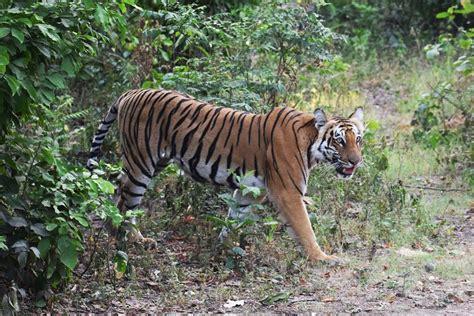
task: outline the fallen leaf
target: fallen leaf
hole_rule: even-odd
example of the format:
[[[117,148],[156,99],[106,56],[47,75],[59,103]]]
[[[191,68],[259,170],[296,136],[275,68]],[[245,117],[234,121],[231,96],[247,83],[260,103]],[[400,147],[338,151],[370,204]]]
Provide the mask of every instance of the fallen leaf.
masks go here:
[[[267,296],[263,299],[261,301],[262,304],[265,305],[271,305],[278,301],[285,301],[289,299],[290,293],[288,292],[280,292],[275,294]]]
[[[386,298],[385,298],[387,302],[392,303],[395,301],[397,296],[395,294],[391,293],[389,295],[388,294]]]
[[[447,297],[450,301],[460,304],[460,303],[464,303],[464,300],[463,300],[454,294],[453,293],[449,293]]]

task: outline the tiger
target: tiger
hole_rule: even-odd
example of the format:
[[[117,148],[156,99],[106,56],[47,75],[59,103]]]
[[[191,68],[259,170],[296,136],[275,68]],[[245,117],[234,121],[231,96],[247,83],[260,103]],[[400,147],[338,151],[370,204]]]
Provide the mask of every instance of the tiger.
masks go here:
[[[118,128],[122,150],[123,172],[118,190],[117,208],[124,213],[139,206],[151,179],[169,164],[174,163],[186,174],[196,181],[234,189],[234,197],[239,204],[239,209],[229,209],[228,218],[246,218],[254,205],[268,199],[277,211],[287,230],[294,240],[301,245],[309,261],[339,260],[337,256],[324,253],[318,244],[304,202],[310,170],[320,163],[330,163],[339,177],[350,180],[363,161],[361,152],[364,129],[363,110],[360,106],[348,117],[327,118],[325,112],[318,107],[312,115],[290,107],[276,107],[266,114],[255,114],[210,104],[183,93],[162,89],[135,89],[122,94],[110,108],[93,136],[87,167],[91,170],[97,166],[101,146],[112,123],[118,119]],[[257,197],[242,194],[240,187],[249,186],[260,188],[262,193]],[[138,240],[148,240],[136,228],[133,233]]]

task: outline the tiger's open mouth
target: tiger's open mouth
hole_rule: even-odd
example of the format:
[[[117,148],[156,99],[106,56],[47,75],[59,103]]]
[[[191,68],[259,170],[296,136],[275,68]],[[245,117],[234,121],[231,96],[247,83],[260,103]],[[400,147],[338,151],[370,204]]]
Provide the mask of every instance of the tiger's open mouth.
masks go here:
[[[341,166],[336,168],[336,172],[339,173],[337,174],[345,178],[348,178],[352,176],[356,169],[356,167],[352,166],[354,167],[346,168]]]

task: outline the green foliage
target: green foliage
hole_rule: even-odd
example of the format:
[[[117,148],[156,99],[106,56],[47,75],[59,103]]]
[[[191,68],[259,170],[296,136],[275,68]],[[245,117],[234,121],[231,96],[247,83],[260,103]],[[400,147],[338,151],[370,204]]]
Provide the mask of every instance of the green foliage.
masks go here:
[[[76,130],[65,130],[70,119],[78,115],[66,115],[69,102],[65,105],[50,109],[44,108],[43,121],[32,115],[35,120],[29,124],[28,128],[9,133],[6,137],[6,142],[0,146],[1,157],[0,162],[0,255],[2,259],[0,265],[0,276],[5,279],[16,280],[19,286],[33,289],[40,292],[38,299],[43,300],[50,284],[54,289],[63,285],[69,280],[79,260],[80,253],[84,250],[83,241],[84,230],[90,229],[89,216],[92,212],[104,219],[111,219],[116,225],[120,224],[122,218],[114,204],[108,197],[114,193],[114,185],[81,167],[76,166],[67,161],[63,155]]]
[[[114,1],[106,1],[95,4],[89,1],[79,2],[59,1],[57,2],[28,2],[15,5],[11,4],[8,8],[1,10],[0,21],[0,137],[10,128],[12,123],[18,124],[29,119],[33,112],[40,116],[42,112],[38,110],[37,105],[44,105],[49,106],[54,103],[56,93],[65,89],[67,80],[77,75],[87,56],[95,56],[99,43],[115,40],[111,30],[117,26],[122,37],[125,33],[124,18],[116,11]]]
[[[261,111],[280,104],[289,103],[298,86],[298,77],[305,68],[315,71],[314,65],[332,59],[328,49],[338,37],[322,24],[321,18],[315,13],[298,5],[291,5],[275,1],[265,1],[265,4],[257,7],[244,7],[228,15],[203,16],[202,9],[182,6],[166,6],[167,13],[149,12],[144,15],[154,16],[153,24],[158,18],[159,28],[149,30],[153,36],[147,39],[152,47],[156,47],[158,55],[163,57],[166,67],[160,67],[161,71],[151,71],[151,78],[143,83],[143,87],[163,87],[185,91],[200,98],[222,105],[245,110],[256,110]],[[191,58],[183,59],[183,55],[190,46],[199,51]],[[201,27],[196,31],[196,22]]]
[[[454,71],[445,73],[445,78],[439,81],[431,89],[430,93],[423,95],[415,112],[412,123],[416,126],[413,132],[415,140],[434,150],[436,154],[438,162],[449,167],[454,171],[461,169],[466,169],[465,174],[472,186],[473,180],[472,173],[469,168],[463,167],[468,165],[471,158],[471,148],[465,146],[472,138],[472,95],[473,91],[472,82],[472,73],[474,62],[474,29],[466,29],[459,27],[456,36],[449,34],[442,34],[437,43],[425,46],[426,58],[432,62],[444,58]],[[454,21],[457,15],[473,15],[474,7],[471,3],[463,3],[461,7],[453,6],[444,11],[437,14],[437,19],[445,19],[456,27]]]
[[[401,1],[379,0],[362,0],[358,1],[338,0],[331,0],[321,7],[321,12],[328,22],[330,27],[335,31],[342,34],[348,35],[348,44],[344,54],[356,58],[367,57],[373,54],[387,55],[391,56],[403,54],[410,48],[419,48],[420,42],[434,38],[446,25],[439,23],[435,16],[438,12],[453,5],[458,1],[448,0],[439,1],[423,0],[416,1],[406,0]],[[458,23],[468,25],[468,19],[459,19]]]

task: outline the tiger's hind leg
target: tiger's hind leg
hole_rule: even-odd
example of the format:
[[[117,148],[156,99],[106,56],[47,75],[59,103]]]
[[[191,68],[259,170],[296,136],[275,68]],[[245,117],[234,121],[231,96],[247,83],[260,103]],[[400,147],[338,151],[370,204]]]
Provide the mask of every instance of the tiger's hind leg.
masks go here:
[[[234,191],[233,197],[237,204],[236,207],[230,207],[228,211],[227,219],[234,219],[242,221],[249,217],[251,212],[255,205],[261,203],[265,198],[265,194],[263,194],[259,197],[255,198],[249,194],[244,196],[241,191],[238,189]],[[231,229],[227,227],[223,227],[219,235],[219,241],[222,242],[227,238],[229,234]]]
[[[143,174],[134,174],[129,171],[124,173],[120,179],[119,194],[119,198],[117,204],[117,206],[124,216],[128,210],[132,210],[140,205],[144,195],[151,180],[151,178]],[[147,249],[155,248],[157,244],[154,239],[144,237],[138,228],[136,219],[134,216],[125,220],[122,232],[124,236],[120,236],[119,241],[121,243],[129,241],[142,243]],[[161,171],[167,165],[168,161],[164,160],[158,162],[152,173],[155,175]],[[126,244],[122,244],[121,248],[126,249]]]

